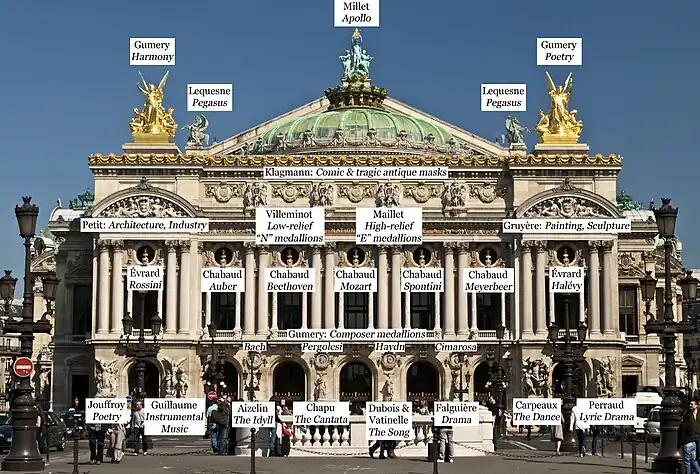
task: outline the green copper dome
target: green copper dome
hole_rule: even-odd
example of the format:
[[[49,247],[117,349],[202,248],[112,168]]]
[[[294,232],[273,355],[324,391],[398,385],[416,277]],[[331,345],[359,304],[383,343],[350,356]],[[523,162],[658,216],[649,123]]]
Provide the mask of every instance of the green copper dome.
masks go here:
[[[277,143],[280,135],[285,136],[287,142],[297,142],[301,140],[306,132],[312,132],[314,140],[333,140],[337,130],[342,130],[344,136],[355,142],[362,141],[367,137],[370,130],[376,131],[376,137],[382,141],[392,141],[398,139],[401,132],[406,132],[406,138],[412,142],[423,142],[430,136],[434,137],[434,145],[447,145],[452,136],[444,130],[423,120],[396,113],[370,108],[345,108],[337,110],[330,110],[284,121],[264,133],[261,141],[266,145],[271,146]]]

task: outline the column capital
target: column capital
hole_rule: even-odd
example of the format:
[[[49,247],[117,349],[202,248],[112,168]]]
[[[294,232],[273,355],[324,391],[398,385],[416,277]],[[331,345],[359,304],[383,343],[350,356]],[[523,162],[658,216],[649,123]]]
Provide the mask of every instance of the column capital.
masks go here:
[[[122,240],[112,240],[111,243],[113,250],[118,252],[124,250],[124,241]]]
[[[601,246],[603,249],[605,253],[611,252],[614,246],[614,241],[611,240],[601,241]]]
[[[336,252],[337,250],[337,244],[334,242],[326,242],[323,247],[325,248],[325,252],[328,254],[329,253]]]
[[[520,246],[523,251],[530,252],[535,245],[535,242],[530,240],[521,240],[520,242]]]
[[[324,247],[321,245],[312,245],[312,255],[320,255],[321,253],[321,249]]]
[[[177,241],[170,240],[166,240],[165,243],[168,253],[172,253],[176,252],[177,247],[181,244]]]
[[[392,252],[392,255],[399,255],[403,253],[403,246],[399,245],[391,245],[390,248]]]
[[[457,248],[457,242],[453,241],[443,242],[443,247],[446,254],[453,254],[455,249]]]
[[[181,252],[188,253],[190,252],[190,247],[191,241],[187,240],[182,240],[177,242],[180,248]]]
[[[455,246],[458,250],[458,252],[462,254],[467,252],[471,250],[472,246],[472,242],[455,242]]]
[[[541,253],[547,251],[548,247],[548,241],[544,240],[539,240],[535,241],[532,241],[533,247],[538,251],[536,252]]]
[[[99,246],[100,252],[108,252],[111,245],[111,241],[110,240],[102,239],[97,239],[97,243],[98,248]]]
[[[243,245],[246,251],[246,254],[254,253],[256,246],[255,242],[244,242],[244,244]]]
[[[599,249],[603,245],[603,241],[597,240],[590,240],[592,241],[588,241],[588,246],[591,251]]]
[[[388,247],[384,245],[379,245],[381,246],[377,246],[377,250],[380,255],[382,255],[380,254],[386,255],[388,250]]]
[[[270,247],[269,246],[261,245],[256,247],[258,248],[260,254],[268,254],[269,252]]]

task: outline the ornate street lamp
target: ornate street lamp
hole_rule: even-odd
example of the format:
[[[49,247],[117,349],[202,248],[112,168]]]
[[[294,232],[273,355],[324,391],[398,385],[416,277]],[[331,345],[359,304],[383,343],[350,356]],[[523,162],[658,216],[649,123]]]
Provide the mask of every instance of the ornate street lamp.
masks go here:
[[[255,393],[260,390],[260,381],[262,374],[260,370],[254,371],[255,361],[256,356],[259,356],[259,353],[254,351],[248,351],[248,361],[247,368],[245,369],[243,374],[245,382],[244,390],[248,395],[249,401],[256,401]]]
[[[134,320],[128,311],[122,320],[123,328],[123,335],[126,336],[125,341],[120,340],[119,344],[122,348],[125,356],[136,359],[137,382],[136,392],[136,397],[141,398],[145,396],[145,379],[146,363],[149,358],[157,358],[160,348],[157,339],[162,327],[162,320],[157,313],[150,320],[153,338],[153,342],[147,342],[145,336],[145,303],[147,292],[140,290],[141,300],[138,329],[138,338],[136,343],[128,342],[133,333],[134,325]]]
[[[685,275],[677,280],[681,286],[683,303],[686,309],[685,315],[684,319],[692,324],[697,325],[697,319],[693,312],[693,308],[697,299],[698,284],[700,281],[692,276],[692,271],[683,269]],[[694,363],[690,346],[690,340],[684,350],[684,357],[686,364],[688,398],[692,398],[693,394],[692,390],[693,384],[693,378],[695,370]]]
[[[677,447],[678,429],[682,419],[683,411],[682,404],[680,399],[681,391],[677,385],[675,359],[677,334],[685,334],[693,332],[694,326],[687,320],[676,322],[673,309],[675,296],[672,290],[671,261],[672,249],[672,243],[675,238],[675,226],[679,209],[671,207],[671,199],[662,198],[662,206],[654,211],[660,238],[664,239],[664,312],[661,321],[651,316],[645,326],[647,334],[659,334],[665,358],[664,363],[665,379],[664,398],[661,404],[660,417],[661,445],[659,452],[652,464],[653,472],[674,473],[680,469],[680,455]]]
[[[564,312],[565,334],[563,338],[559,337],[559,327],[553,322],[548,329],[548,338],[552,345],[554,353],[553,360],[564,364],[564,375],[565,395],[562,399],[562,409],[564,438],[560,449],[565,452],[578,452],[577,440],[575,434],[570,428],[571,414],[576,401],[573,391],[574,368],[576,363],[583,360],[582,353],[584,349],[584,343],[588,329],[584,322],[580,322],[576,328],[578,347],[576,347],[571,336],[570,307],[570,297],[566,292],[563,296],[564,302]]]
[[[508,382],[508,378],[502,363],[502,345],[505,335],[505,326],[499,324],[496,329],[497,345],[497,351],[495,356],[495,360],[492,364],[490,381],[493,389],[493,396],[495,403],[495,407],[498,411],[499,415],[499,424],[496,430],[496,434],[505,436],[506,430],[504,413],[507,405],[506,398],[506,390]]]
[[[645,304],[645,314],[648,316],[649,320],[654,320],[655,316],[651,312],[651,302],[655,299],[656,295],[656,290],[657,280],[652,275],[652,271],[647,270],[644,277],[640,279],[640,285],[642,298]]]
[[[4,303],[5,314],[6,318],[10,316],[11,304],[14,298],[15,290],[17,279],[11,276],[11,270],[5,270],[5,274],[0,280],[0,299],[2,299]]]
[[[215,339],[217,335],[217,326],[213,322],[206,326],[211,340],[211,358],[207,370],[208,383],[213,385],[213,389],[219,396],[220,392],[220,388],[224,388],[225,375],[223,373],[223,362],[224,356],[223,352],[218,352],[218,358],[215,345]]]
[[[36,419],[38,414],[36,408],[29,377],[21,377],[11,399],[11,413],[13,428],[12,442],[9,453],[2,462],[2,471],[42,471],[46,465],[37,449],[36,438]],[[25,253],[23,317],[19,321],[7,319],[3,328],[4,334],[19,334],[20,348],[19,355],[31,358],[33,354],[33,346],[34,334],[38,333],[49,334],[52,328],[50,322],[46,319],[48,312],[38,321],[34,322],[34,279],[31,273],[31,242],[35,234],[39,208],[31,203],[31,197],[23,197],[23,205],[14,207],[21,237],[24,239]],[[14,292],[16,280],[7,272],[0,285],[2,298],[6,301],[14,296]],[[44,280],[44,296],[47,300],[50,308],[51,301],[55,298],[55,289],[58,282],[53,273]]]

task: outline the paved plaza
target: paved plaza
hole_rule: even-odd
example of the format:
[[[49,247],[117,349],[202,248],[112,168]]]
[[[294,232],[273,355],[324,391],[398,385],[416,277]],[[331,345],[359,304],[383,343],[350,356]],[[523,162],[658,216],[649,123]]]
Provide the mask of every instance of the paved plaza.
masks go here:
[[[522,450],[506,450],[496,455],[479,457],[459,458],[452,464],[438,464],[439,472],[446,474],[470,472],[486,473],[511,472],[516,471],[520,474],[554,473],[581,474],[619,474],[631,472],[631,464],[629,459],[622,460],[611,457],[592,457],[580,458],[572,456],[555,457],[545,452],[526,452]],[[183,448],[169,447],[155,450],[152,455],[137,457],[127,454],[119,465],[107,463],[98,466],[89,464],[87,449],[81,449],[79,472],[92,474],[113,473],[148,474],[159,471],[177,474],[203,474],[236,473],[247,474],[251,472],[251,457],[235,456],[217,456],[201,453],[195,454]],[[348,456],[312,456],[307,457],[272,458],[256,457],[256,474],[263,474],[316,474],[320,473],[343,474],[357,473],[362,474],[432,474],[433,464],[423,459],[402,458],[391,460],[381,460]],[[67,451],[52,457],[45,472],[60,474],[72,472],[72,454]],[[637,469],[644,473],[648,466],[640,461]]]

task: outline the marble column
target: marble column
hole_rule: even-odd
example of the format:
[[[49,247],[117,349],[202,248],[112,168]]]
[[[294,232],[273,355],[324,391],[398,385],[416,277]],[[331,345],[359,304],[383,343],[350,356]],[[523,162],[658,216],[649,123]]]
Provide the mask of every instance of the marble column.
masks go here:
[[[343,330],[344,326],[344,293],[340,292],[338,295],[338,328]]]
[[[322,262],[321,247],[314,245],[312,248],[312,267],[314,268],[315,290],[311,295],[312,304],[311,313],[311,329],[320,329],[323,327],[322,314],[323,309],[322,304],[323,289],[322,284]]]
[[[270,326],[273,332],[276,332],[278,329],[278,294],[279,293],[275,292],[270,295]],[[302,317],[302,323],[301,328],[306,330],[306,319]]]
[[[332,243],[327,243],[325,247],[324,278],[325,284],[325,288],[323,293],[324,297],[324,328],[331,329],[335,328],[335,303],[334,280],[335,261],[336,253],[335,255],[336,246]]]
[[[612,292],[618,292],[617,279],[617,266],[613,261],[613,241],[602,241],[603,255],[603,281],[606,285],[603,289],[603,310],[602,331],[604,335],[612,335],[614,332],[613,320],[616,313],[613,303]]]
[[[113,253],[112,264],[112,312],[111,317],[110,332],[116,334],[122,334],[122,320],[124,316],[124,277],[122,273],[124,241],[116,240],[112,242]]]
[[[401,247],[397,246],[392,246],[391,251],[391,329],[401,329],[402,311],[402,296],[400,283],[400,279],[402,267],[402,262]]]
[[[245,291],[244,295],[245,301],[245,305],[243,329],[244,336],[251,336],[255,334],[255,248],[255,244],[251,242],[245,242]]]
[[[260,336],[267,337],[268,333],[268,322],[269,318],[268,309],[269,294],[266,290],[265,278],[267,267],[268,269],[270,255],[268,246],[260,246],[258,252],[259,263],[258,264],[258,296],[257,319],[257,335]],[[306,315],[302,313],[302,317],[306,318]]]
[[[500,323],[504,328],[507,327],[506,316],[506,310],[507,300],[506,293],[503,293],[499,296],[501,296],[501,316],[500,314],[501,321]]]
[[[478,324],[477,320],[478,310],[478,304],[477,293],[469,293],[470,303],[470,333],[474,335],[478,335]]]
[[[374,293],[369,291],[368,296],[368,328],[366,329],[374,329]]]
[[[378,329],[388,329],[389,311],[389,304],[388,295],[389,291],[388,272],[388,263],[387,246],[380,246],[377,248],[378,252],[378,322]]]
[[[98,277],[100,269],[99,262],[100,250],[99,241],[93,242],[92,263],[92,290],[91,294],[92,298],[91,313],[91,337],[97,332],[98,322],[98,315],[99,295],[98,290],[102,287],[98,282]],[[132,310],[132,306],[128,306],[126,311],[131,312]],[[127,295],[131,295],[130,291]]]
[[[444,285],[445,292],[444,293],[444,319],[442,323],[444,328],[444,336],[455,336],[455,271],[454,252],[455,246],[453,242],[449,242],[444,245],[444,256],[445,260],[444,273],[445,280]],[[436,312],[436,326],[440,327],[440,312]],[[439,301],[439,293],[437,297]]]
[[[521,281],[520,292],[520,307],[522,338],[526,338],[534,336],[533,325],[533,295],[532,256],[532,247],[533,243],[530,241],[520,241],[520,253],[521,251],[520,266],[521,272],[520,277]]]
[[[109,253],[110,242],[105,240],[98,240],[99,250],[99,278],[98,282],[99,286],[99,305],[98,310],[97,333],[100,334],[108,333],[109,329],[110,291],[110,283],[109,279],[110,271],[110,257]]]
[[[408,291],[402,294],[404,301],[404,329],[411,329],[411,295]]]
[[[177,287],[178,289],[177,272],[177,247],[178,243],[174,241],[166,241],[165,244],[167,249],[166,266],[166,300],[165,333],[170,334],[176,333],[177,329],[177,318],[178,310],[177,306],[178,296]],[[210,293],[206,294],[211,298]],[[208,316],[211,316],[209,311]]]
[[[456,289],[458,302],[457,307],[456,323],[458,336],[466,336],[468,333],[468,313],[467,294],[465,291],[465,284],[464,271],[468,266],[467,251],[468,253],[469,243],[460,243],[458,246],[457,271],[458,288]]]
[[[435,315],[433,329],[436,332],[440,331],[441,325],[440,317],[441,313],[441,299],[442,295],[439,291],[434,293],[435,302],[434,306],[435,310]]]
[[[547,249],[547,241],[537,241],[536,246],[535,288],[535,335],[547,335],[546,314],[546,296],[547,292],[546,283]]]
[[[191,264],[190,258],[191,254],[190,241],[182,241],[180,244],[180,285],[179,294],[180,304],[178,318],[179,320],[177,325],[179,334],[189,334],[190,330],[190,315],[191,309],[190,304],[191,282],[190,274]]]

